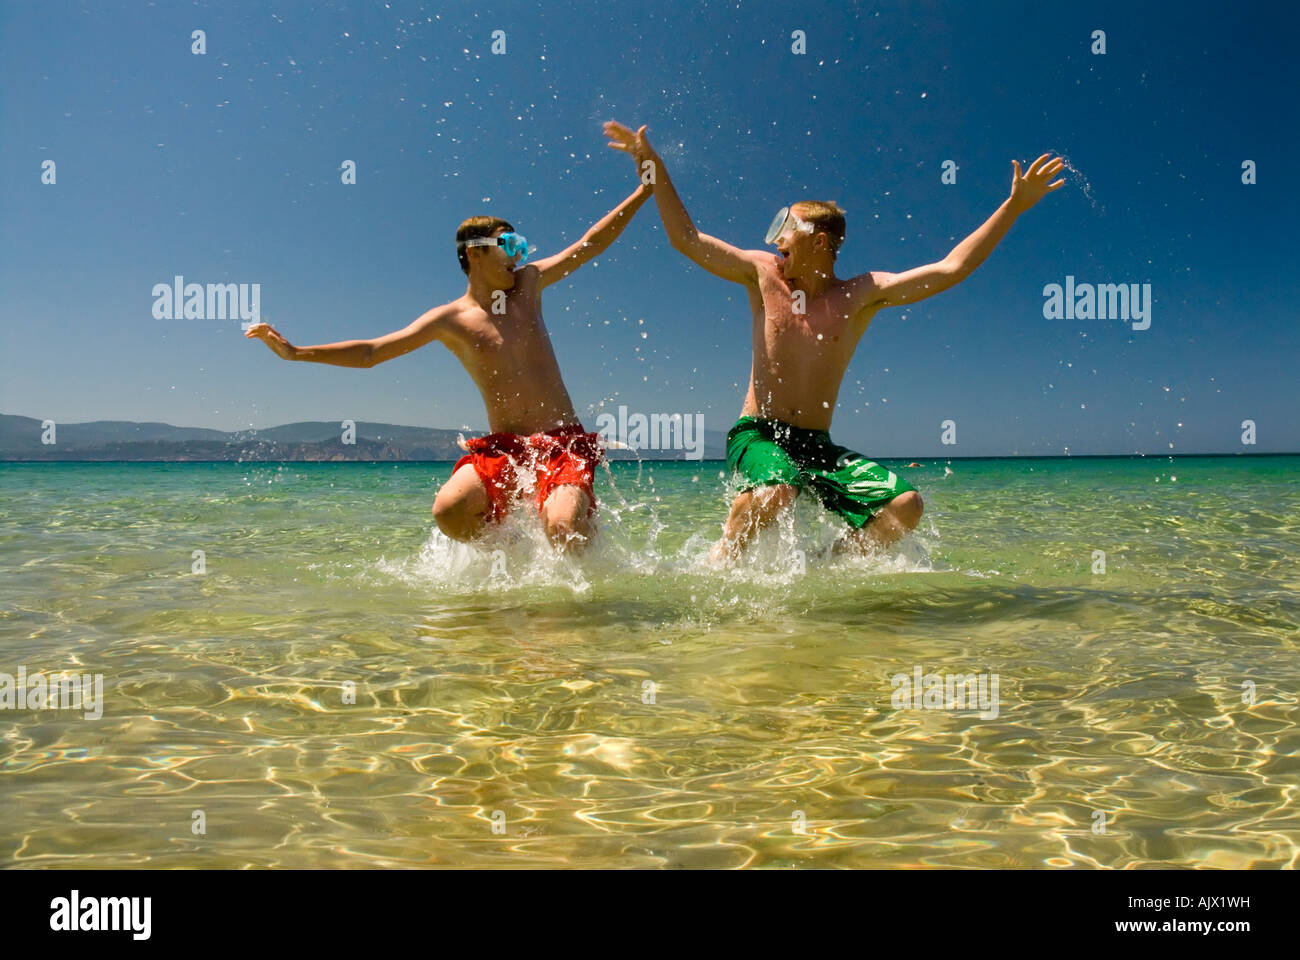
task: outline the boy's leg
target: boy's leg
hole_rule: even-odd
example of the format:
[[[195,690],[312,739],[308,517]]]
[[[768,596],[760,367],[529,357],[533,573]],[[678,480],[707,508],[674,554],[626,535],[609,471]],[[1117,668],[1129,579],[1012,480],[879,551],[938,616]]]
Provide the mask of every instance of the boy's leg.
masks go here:
[[[734,500],[724,527],[723,537],[712,549],[709,556],[710,562],[715,564],[734,559],[741,553],[755,535],[774,520],[795,501],[798,491],[797,486],[782,483],[757,487],[738,494]]]
[[[741,417],[727,435],[727,462],[732,473],[746,489],[734,498],[724,528],[723,538],[710,550],[709,562],[716,565],[734,560],[760,530],[768,525],[794,503],[802,480],[801,470],[792,457],[775,439],[771,425],[752,418]]]
[[[812,476],[812,486],[824,506],[844,519],[851,529],[835,544],[835,553],[846,551],[862,553],[889,546],[904,536],[918,525],[923,511],[923,503],[919,492],[902,476],[848,448],[831,442],[830,438],[809,456],[808,467]]]
[[[546,440],[537,441],[539,453],[537,467],[537,504],[546,534],[553,547],[561,552],[582,550],[589,544],[594,533],[595,496],[594,491],[595,470],[604,457],[596,434],[582,434],[580,426]]]
[[[590,541],[594,527],[592,516],[592,498],[579,484],[565,483],[555,487],[549,494],[542,506],[541,513],[545,531],[552,545],[562,551],[572,550],[581,551]]]
[[[468,541],[476,538],[483,532],[491,506],[487,490],[472,464],[467,462],[455,470],[448,482],[438,491],[432,509],[435,520],[440,530],[447,536],[455,540]]]
[[[917,526],[923,512],[923,500],[916,490],[908,490],[893,498],[872,517],[862,528],[850,531],[834,545],[837,552],[847,551],[860,554],[890,546]]]

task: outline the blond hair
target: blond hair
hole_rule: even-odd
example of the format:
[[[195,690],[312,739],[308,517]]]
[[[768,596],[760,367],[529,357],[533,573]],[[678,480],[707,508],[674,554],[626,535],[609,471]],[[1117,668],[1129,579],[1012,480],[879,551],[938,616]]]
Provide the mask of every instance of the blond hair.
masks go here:
[[[837,254],[844,240],[846,232],[845,211],[834,201],[825,201],[805,200],[794,204],[799,208],[801,219],[813,224],[818,231],[825,232],[831,239],[833,253]]]

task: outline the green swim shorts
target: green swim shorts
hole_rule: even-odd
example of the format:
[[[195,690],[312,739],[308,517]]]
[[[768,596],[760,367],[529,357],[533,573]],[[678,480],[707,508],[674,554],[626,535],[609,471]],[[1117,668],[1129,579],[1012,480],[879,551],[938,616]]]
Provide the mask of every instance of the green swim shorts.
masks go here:
[[[888,502],[904,492],[916,490],[906,480],[886,468],[847,448],[834,444],[827,431],[800,428],[781,421],[742,416],[727,434],[726,449],[728,467],[738,476],[742,491],[765,485],[785,484],[812,489],[824,507],[839,515],[852,527],[861,528]]]

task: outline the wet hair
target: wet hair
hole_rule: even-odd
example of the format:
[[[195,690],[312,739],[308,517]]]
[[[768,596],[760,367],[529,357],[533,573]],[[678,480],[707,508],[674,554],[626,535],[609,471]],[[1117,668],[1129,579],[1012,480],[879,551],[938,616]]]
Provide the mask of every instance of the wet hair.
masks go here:
[[[814,201],[804,200],[795,204],[802,219],[814,225],[817,231],[824,232],[831,238],[832,253],[837,255],[846,235],[845,211],[834,201]]]
[[[502,228],[507,232],[514,231],[513,225],[504,220],[496,217],[486,216],[474,216],[463,221],[456,232],[457,250],[458,257],[462,271],[467,275],[469,274],[469,264],[467,256],[467,248],[463,242],[472,239],[491,237],[496,230]]]

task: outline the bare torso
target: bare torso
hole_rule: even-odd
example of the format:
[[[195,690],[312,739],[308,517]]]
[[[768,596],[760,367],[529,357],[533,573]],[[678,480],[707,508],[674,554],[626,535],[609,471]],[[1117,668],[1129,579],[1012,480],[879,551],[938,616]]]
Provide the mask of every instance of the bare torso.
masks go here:
[[[529,434],[580,422],[564,384],[541,312],[541,300],[535,271],[519,270],[514,289],[506,292],[504,313],[498,315],[484,309],[468,296],[457,300],[438,337],[459,359],[479,389],[487,411],[490,431]]]
[[[750,384],[741,415],[780,420],[806,429],[829,430],[841,382],[858,343],[876,311],[863,308],[866,290],[860,281],[835,281],[824,292],[806,301],[804,314],[795,313],[794,291],[782,274],[779,257],[758,253],[758,287],[748,289],[753,317],[753,355]]]

